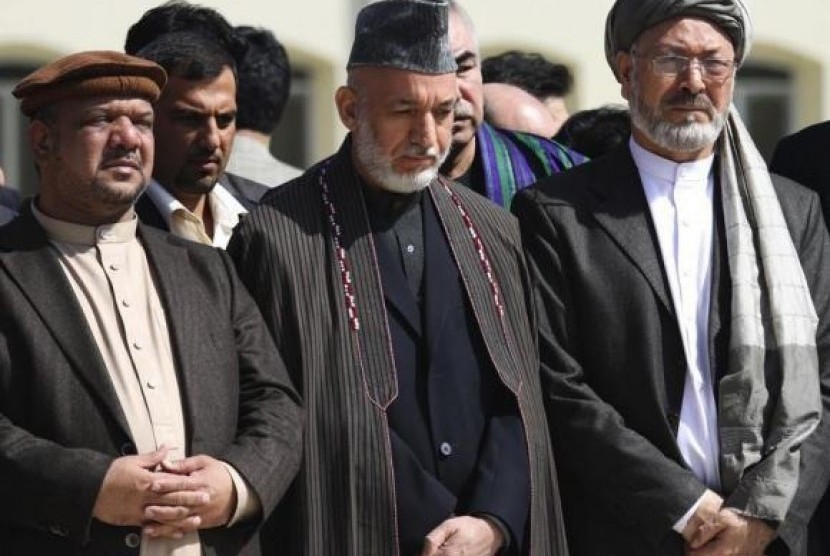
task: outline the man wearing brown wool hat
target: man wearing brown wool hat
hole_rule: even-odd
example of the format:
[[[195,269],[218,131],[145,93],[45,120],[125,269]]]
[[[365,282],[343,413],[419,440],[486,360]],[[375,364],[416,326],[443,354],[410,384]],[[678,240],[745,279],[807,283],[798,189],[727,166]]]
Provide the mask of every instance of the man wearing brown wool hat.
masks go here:
[[[30,120],[28,134],[40,180],[39,195],[22,208],[20,216],[0,230],[0,495],[6,502],[0,510],[0,551],[4,556],[43,555],[134,555],[139,556],[260,555],[256,528],[287,488],[299,465],[300,427],[298,402],[266,327],[224,253],[139,225],[132,205],[147,185],[153,164],[153,108],[167,77],[155,63],[114,52],[75,53],[45,66],[24,79],[13,91]]]
[[[292,498],[275,513],[294,545],[288,553],[355,555],[566,555],[555,475],[538,382],[538,365],[528,311],[527,278],[515,219],[486,199],[437,175],[451,145],[453,110],[458,98],[454,61],[449,48],[446,1],[383,1],[367,5],[358,16],[346,84],[334,97],[343,123],[351,132],[338,152],[272,193],[238,226],[228,247],[243,280],[259,304],[305,402],[307,428],[303,467]]]
[[[631,139],[603,157],[564,174],[544,180],[518,194],[512,206],[520,221],[529,261],[536,279],[542,373],[551,430],[556,442],[568,538],[573,555],[808,555],[807,523],[830,479],[830,242],[817,195],[789,180],[770,174],[732,102],[737,68],[746,60],[751,44],[752,24],[743,0],[616,0],[607,18],[604,52],[631,110]]]

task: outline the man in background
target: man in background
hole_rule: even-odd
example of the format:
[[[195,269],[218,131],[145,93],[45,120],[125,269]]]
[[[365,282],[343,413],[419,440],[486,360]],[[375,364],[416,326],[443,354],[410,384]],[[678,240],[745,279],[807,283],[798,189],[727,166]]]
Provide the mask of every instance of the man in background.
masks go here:
[[[619,146],[627,142],[631,134],[631,122],[628,109],[622,106],[607,105],[599,108],[579,111],[570,116],[555,135],[554,140],[574,150],[583,154],[593,160],[615,150]]]
[[[498,129],[484,122],[484,100],[479,48],[471,17],[456,0],[450,0],[450,43],[457,65],[456,75],[461,96],[455,111],[455,122],[453,126],[453,143],[449,154],[441,169],[442,174],[465,185],[503,207],[509,207],[514,194],[519,190],[550,174],[560,172],[583,162],[586,158],[549,139],[529,134]]]
[[[502,83],[517,86],[531,94],[545,104],[558,129],[568,119],[569,115],[564,98],[571,92],[573,85],[573,75],[566,65],[551,62],[538,53],[511,50],[498,55],[489,57],[482,61],[482,75],[484,83]]]
[[[270,187],[274,187],[301,175],[301,170],[277,159],[270,152],[270,142],[285,109],[289,96],[291,80],[291,70],[287,54],[272,32],[247,26],[238,26],[234,29],[238,37],[246,42],[247,47],[238,64],[237,71],[238,77],[236,134],[226,171]]]
[[[486,122],[495,127],[507,130],[529,133],[546,138],[552,138],[557,131],[558,127],[543,103],[531,94],[516,86],[500,83],[485,83],[483,87],[484,103],[484,118]]]
[[[160,64],[168,72],[168,83],[155,107],[157,155],[151,183],[136,208],[143,222],[191,240],[224,248],[239,218],[253,208],[268,188],[256,182],[225,172],[235,135],[237,79],[236,65],[245,48],[227,21],[215,10],[180,2],[171,2],[148,11],[128,31],[126,45],[128,52],[140,48],[135,54]]]
[[[820,197],[825,221],[829,221],[830,215],[830,160],[827,155],[830,151],[830,121],[810,126],[796,133],[781,139],[775,148],[770,165],[770,170],[779,174],[790,178],[815,191]]]

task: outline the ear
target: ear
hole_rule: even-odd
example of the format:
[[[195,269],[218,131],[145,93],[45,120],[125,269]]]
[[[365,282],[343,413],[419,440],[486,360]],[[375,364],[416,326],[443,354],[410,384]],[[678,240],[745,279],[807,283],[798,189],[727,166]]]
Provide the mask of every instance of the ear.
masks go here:
[[[44,159],[54,151],[55,145],[55,135],[50,126],[41,120],[35,119],[30,122],[28,128],[28,136],[30,145],[35,161],[40,161]]]
[[[357,96],[355,90],[348,86],[340,86],[336,92],[335,97],[335,101],[341,121],[346,128],[350,131],[355,131],[357,124]]]
[[[615,72],[617,79],[620,83],[621,87],[621,94],[626,100],[630,100],[630,93],[632,80],[634,79],[634,60],[632,55],[628,52],[620,51],[615,55],[615,64],[616,68]]]

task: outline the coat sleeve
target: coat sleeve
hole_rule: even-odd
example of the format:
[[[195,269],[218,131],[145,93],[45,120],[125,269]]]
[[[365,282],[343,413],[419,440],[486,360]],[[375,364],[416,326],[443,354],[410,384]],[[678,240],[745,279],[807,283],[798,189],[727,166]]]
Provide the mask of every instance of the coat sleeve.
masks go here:
[[[299,397],[291,384],[284,365],[258,309],[237,276],[228,255],[220,252],[229,279],[231,298],[231,315],[239,364],[240,395],[238,428],[236,437],[221,458],[233,466],[250,484],[262,503],[264,515],[268,515],[288,488],[299,469],[302,450],[302,421]]]
[[[570,485],[578,494],[590,498],[590,503],[606,509],[624,525],[638,529],[646,539],[663,539],[673,533],[672,527],[692,506],[706,490],[691,471],[666,456],[646,438],[627,426],[621,415],[595,392],[578,356],[578,345],[590,345],[591,334],[613,334],[614,330],[603,330],[601,315],[597,314],[590,331],[577,325],[576,312],[585,311],[591,312],[592,308],[576,307],[572,298],[572,284],[581,278],[571,275],[568,247],[549,211],[536,197],[536,190],[524,190],[515,197],[512,209],[519,220],[533,284],[541,365],[542,386],[552,438],[563,483],[576,476],[579,486]],[[567,520],[568,502],[563,500]]]
[[[0,522],[31,529],[35,529],[70,538],[82,543],[88,541],[94,505],[101,485],[113,458],[100,452],[81,448],[68,448],[32,433],[18,426],[4,414],[0,404],[0,496],[6,502],[0,505]],[[0,380],[11,380],[8,338],[0,333]]]
[[[807,525],[821,498],[825,494],[830,476],[830,376],[830,274],[827,270],[830,266],[830,241],[816,194],[810,194],[808,208],[784,212],[795,215],[799,223],[804,221],[802,234],[794,239],[819,319],[816,341],[818,356],[822,405],[821,421],[816,429],[801,446],[801,461],[798,487],[785,521],[779,526],[778,536],[787,546],[788,550],[770,553],[799,555],[806,553]],[[782,204],[787,198],[782,196]]]

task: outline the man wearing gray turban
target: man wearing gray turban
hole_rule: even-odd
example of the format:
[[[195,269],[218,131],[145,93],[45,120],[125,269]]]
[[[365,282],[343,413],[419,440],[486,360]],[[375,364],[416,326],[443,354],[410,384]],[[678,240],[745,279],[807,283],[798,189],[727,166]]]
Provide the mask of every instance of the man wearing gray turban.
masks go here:
[[[830,265],[830,243],[817,196],[793,182],[770,174],[731,103],[736,71],[750,50],[752,26],[742,0],[617,0],[607,18],[605,45],[607,59],[631,108],[632,134],[629,142],[601,159],[543,181],[517,195],[512,208],[519,217],[532,271],[536,274],[543,384],[562,483],[562,497],[572,555],[716,555],[807,554],[807,524],[827,484],[830,437],[826,408],[830,406],[830,278],[824,270]]]

